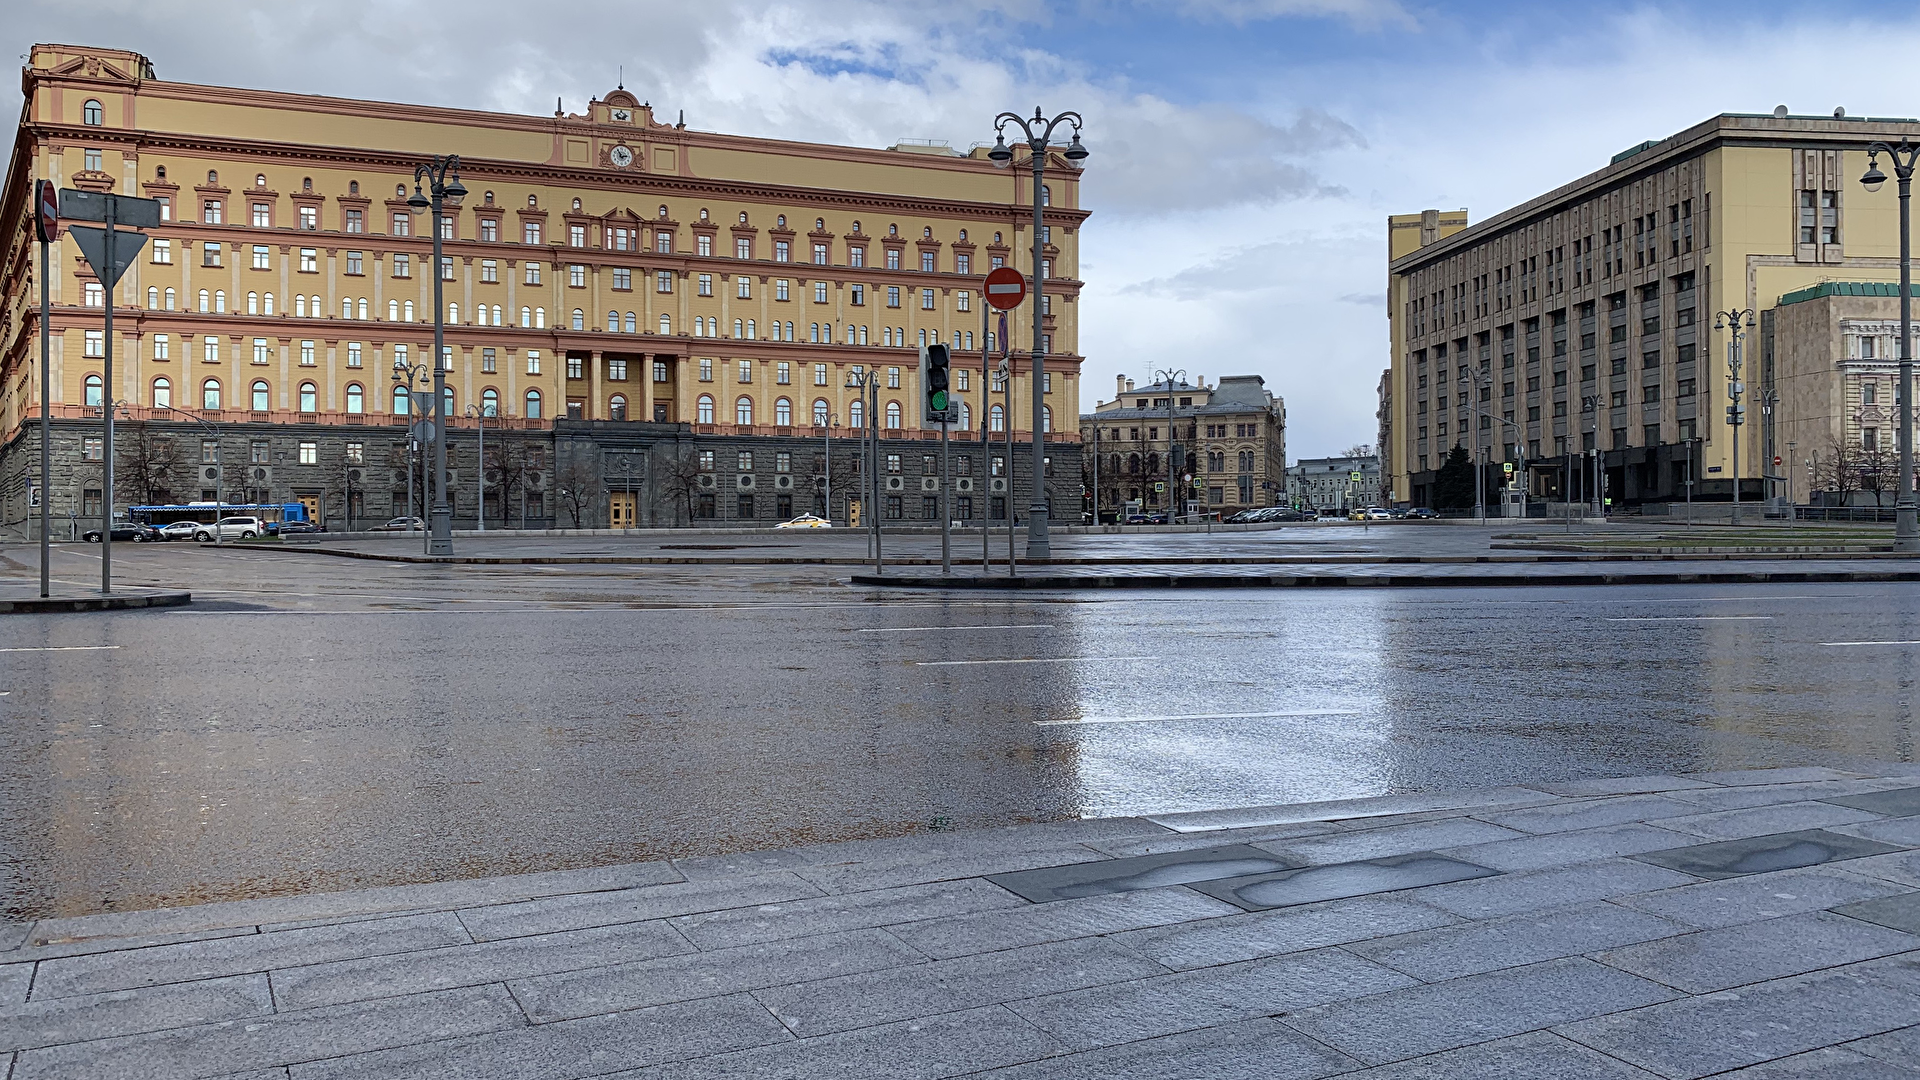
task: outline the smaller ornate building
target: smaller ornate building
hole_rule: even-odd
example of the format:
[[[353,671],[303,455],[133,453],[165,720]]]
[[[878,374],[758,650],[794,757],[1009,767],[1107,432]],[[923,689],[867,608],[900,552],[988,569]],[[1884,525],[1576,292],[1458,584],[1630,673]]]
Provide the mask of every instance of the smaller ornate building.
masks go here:
[[[1086,489],[1097,492],[1097,511],[1100,521],[1113,521],[1129,512],[1163,513],[1170,505],[1180,514],[1196,503],[1206,512],[1232,513],[1245,508],[1276,505],[1284,488],[1286,422],[1284,400],[1267,390],[1260,375],[1224,376],[1210,387],[1203,376],[1195,383],[1159,381],[1140,388],[1123,376],[1117,379],[1116,396],[1080,419]]]

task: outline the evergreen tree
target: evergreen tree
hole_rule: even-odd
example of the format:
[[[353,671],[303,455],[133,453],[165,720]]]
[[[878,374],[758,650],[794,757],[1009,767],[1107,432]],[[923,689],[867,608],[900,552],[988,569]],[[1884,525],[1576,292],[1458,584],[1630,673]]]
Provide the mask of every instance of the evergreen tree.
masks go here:
[[[1454,510],[1472,508],[1475,502],[1475,484],[1472,461],[1465,446],[1457,445],[1450,450],[1446,459],[1437,473],[1433,487],[1433,503],[1436,510]]]

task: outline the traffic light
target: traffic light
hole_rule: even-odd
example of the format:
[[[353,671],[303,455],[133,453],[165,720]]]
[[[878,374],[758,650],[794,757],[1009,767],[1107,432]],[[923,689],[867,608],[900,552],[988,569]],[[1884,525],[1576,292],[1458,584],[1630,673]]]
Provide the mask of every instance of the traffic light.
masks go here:
[[[949,379],[950,355],[948,345],[936,344],[921,346],[921,363],[926,423],[943,423],[948,421],[950,408]]]
[[[1731,426],[1739,426],[1744,424],[1745,404],[1726,405],[1727,423]]]

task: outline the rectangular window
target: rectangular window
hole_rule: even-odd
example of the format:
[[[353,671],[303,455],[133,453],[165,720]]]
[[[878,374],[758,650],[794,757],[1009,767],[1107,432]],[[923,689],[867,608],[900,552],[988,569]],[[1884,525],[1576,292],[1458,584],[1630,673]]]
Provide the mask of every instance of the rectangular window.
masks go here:
[[[526,355],[526,375],[537,375],[541,373],[541,356],[538,350],[529,350]]]
[[[623,359],[608,359],[607,363],[609,380],[623,382],[627,380],[627,361]]]
[[[696,296],[713,296],[713,274],[699,274],[697,280]]]
[[[774,261],[783,263],[790,262],[790,242],[783,240],[776,240],[774,246]]]
[[[901,253],[899,249],[895,248],[887,248],[885,255],[886,269],[898,271],[901,267],[900,263]]]
[[[669,375],[668,364],[664,361],[657,360],[653,362],[653,382],[658,383],[665,383],[669,381]]]
[[[852,306],[864,306],[865,286],[860,284],[855,284],[850,287],[850,294],[849,301]]]
[[[739,360],[737,364],[737,381],[742,384],[750,384],[752,380],[752,360]]]
[[[778,361],[775,366],[776,384],[781,385],[791,385],[791,363],[786,361]]]
[[[494,374],[497,370],[497,352],[495,348],[488,347],[481,350],[482,357],[481,370],[482,374]]]
[[[363,253],[358,251],[347,251],[346,256],[346,271],[347,275],[359,276],[364,274]]]
[[[899,308],[901,305],[901,289],[897,286],[887,286],[887,306],[890,308]]]
[[[584,358],[570,355],[565,359],[566,377],[570,380],[579,380],[584,378]]]
[[[362,344],[358,342],[348,342],[347,347],[347,359],[346,366],[350,368],[362,368]]]
[[[955,272],[963,276],[971,273],[971,255],[966,253],[959,253],[955,255]]]
[[[743,472],[750,472],[754,469],[752,451],[743,450],[737,452],[737,470]]]
[[[270,347],[266,338],[255,338],[252,343],[253,353],[252,363],[264,365],[270,362]]]
[[[218,242],[207,242],[202,244],[203,258],[203,266],[217,268],[222,265],[221,246]]]
[[[153,360],[164,361],[169,359],[170,340],[167,334],[156,334],[153,340]]]
[[[928,288],[922,290],[922,302],[921,306],[922,310],[930,311],[935,310],[935,289]]]
[[[303,441],[298,443],[298,465],[318,465],[317,442]]]
[[[612,288],[617,291],[631,291],[631,276],[632,272],[630,268],[614,268],[612,272],[613,281]]]
[[[587,246],[586,226],[580,224],[569,225],[569,246],[579,248]]]
[[[299,270],[303,273],[318,273],[318,266],[317,249],[309,248],[301,248],[299,256]]]
[[[525,264],[524,283],[528,285],[540,285],[542,278],[542,264],[538,262],[529,262]]]
[[[789,283],[788,279],[777,279],[775,282],[775,301],[789,301]]]
[[[481,218],[479,222],[480,238],[483,242],[497,242],[499,234],[499,220],[492,218]]]
[[[391,236],[402,237],[410,235],[410,214],[403,211],[391,214]]]
[[[891,389],[898,389],[901,385],[901,369],[898,367],[889,367],[887,371],[887,386]]]
[[[263,245],[254,245],[251,249],[251,269],[271,269],[270,247]]]
[[[902,471],[902,455],[898,454],[888,454],[886,457],[886,472],[892,474],[900,474]]]
[[[709,358],[700,358],[698,362],[698,379],[702,382],[713,382],[713,360]]]
[[[348,209],[345,213],[345,232],[350,233],[364,233],[365,229],[364,220],[364,212],[359,209]]]
[[[486,259],[481,261],[480,268],[480,282],[485,283],[497,283],[499,279],[498,274],[498,260]]]
[[[203,339],[203,362],[216,364],[220,362],[218,339],[212,336],[208,336]]]
[[[302,340],[300,344],[300,365],[306,367],[312,367],[317,365],[315,341],[309,340]]]
[[[262,439],[250,442],[250,462],[258,464],[270,463],[271,459],[270,444]]]
[[[817,304],[824,304],[828,303],[828,287],[826,282],[822,281],[817,281],[813,283],[814,301]]]
[[[152,243],[152,252],[151,259],[154,264],[172,264],[172,244],[170,239],[154,239]]]
[[[223,205],[221,200],[215,199],[203,200],[203,222],[209,224],[221,224],[223,217]]]
[[[455,280],[454,273],[454,259],[450,256],[442,256],[440,262],[441,280],[446,281],[450,281]]]
[[[411,278],[411,260],[408,254],[400,253],[393,255],[391,277],[398,279]]]
[[[255,202],[251,204],[251,226],[258,228],[270,227],[272,223],[271,216],[271,205],[266,203]]]
[[[84,334],[84,346],[83,355],[87,357],[105,357],[104,336],[104,331],[86,330]]]
[[[542,243],[541,237],[542,231],[541,223],[536,221],[523,222],[523,243],[530,245],[538,245]]]
[[[813,255],[813,263],[817,265],[829,265],[829,246],[825,243],[814,243],[812,247]]]
[[[655,239],[655,249],[657,253],[668,254],[673,253],[673,233],[658,230]]]
[[[583,288],[586,284],[586,267],[582,264],[568,264],[568,283],[570,287]]]
[[[960,312],[969,312],[971,309],[971,292],[968,290],[959,290],[957,293],[957,310]]]
[[[83,442],[83,459],[90,461],[99,461],[104,459],[104,436],[85,436]]]
[[[856,268],[864,267],[864,255],[865,247],[849,247],[849,266]]]
[[[920,258],[921,263],[920,268],[922,272],[931,273],[936,271],[936,253],[928,251],[922,251]]]
[[[359,442],[350,442],[345,444],[344,453],[345,463],[351,465],[364,465],[364,444]]]
[[[752,241],[747,238],[735,238],[735,258],[743,260],[749,260],[753,258],[752,249]]]
[[[171,222],[172,218],[172,206],[171,197],[156,197],[155,201],[158,205],[159,218],[160,222]]]
[[[304,231],[317,231],[318,221],[318,207],[310,206],[303,206],[298,209],[299,228]]]
[[[737,297],[741,299],[751,299],[751,279],[747,276],[742,275],[737,280]]]

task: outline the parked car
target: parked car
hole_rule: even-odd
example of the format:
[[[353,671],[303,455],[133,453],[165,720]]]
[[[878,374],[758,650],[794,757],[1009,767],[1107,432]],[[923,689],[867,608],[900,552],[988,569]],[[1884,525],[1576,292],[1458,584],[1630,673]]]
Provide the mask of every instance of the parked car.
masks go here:
[[[1404,516],[1409,520],[1421,520],[1438,519],[1440,516],[1437,511],[1426,507],[1416,507],[1408,510]]]
[[[115,542],[146,542],[157,539],[156,531],[150,526],[129,521],[114,521],[111,526],[111,539]],[[82,540],[91,543],[101,543],[102,532],[98,527],[82,533]]]
[[[307,521],[284,521],[277,524],[273,531],[279,535],[319,533],[325,531],[322,527]]]
[[[1225,519],[1224,523],[1231,524],[1250,523],[1260,521],[1267,508],[1249,508],[1238,512]]]
[[[221,540],[244,539],[252,539],[266,534],[265,524],[259,517],[225,517],[211,525],[202,524],[195,530],[194,539],[202,543],[213,542],[217,533]]]
[[[809,513],[804,513],[792,519],[776,524],[774,528],[832,528],[832,522]]]
[[[1378,507],[1369,507],[1364,510],[1365,519],[1371,521],[1392,520],[1394,516],[1391,512],[1384,508]]]
[[[154,539],[162,541],[181,540],[189,540],[193,538],[197,530],[201,528],[203,523],[188,520],[172,522],[157,529]]]
[[[424,520],[418,517],[396,517],[379,526],[375,526],[371,531],[424,531],[426,526]]]

